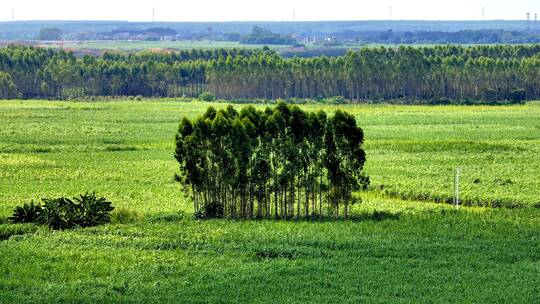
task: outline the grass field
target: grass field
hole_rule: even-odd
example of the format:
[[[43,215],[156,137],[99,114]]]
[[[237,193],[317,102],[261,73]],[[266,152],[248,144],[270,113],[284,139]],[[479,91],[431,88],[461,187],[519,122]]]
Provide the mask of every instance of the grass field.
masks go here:
[[[91,50],[95,51],[118,50],[128,51],[151,50],[184,50],[201,49],[205,50],[238,48],[243,49],[260,49],[265,46],[277,51],[286,51],[292,48],[290,45],[271,45],[245,44],[229,41],[213,41],[207,40],[195,41],[133,41],[121,40],[119,41],[87,41],[73,42],[69,41],[60,43],[50,43],[39,46],[43,47],[62,48],[75,51]],[[399,45],[393,44],[368,44],[364,45],[354,44],[348,45],[326,46],[311,44],[306,44],[306,50],[318,50],[341,49],[345,50],[349,49],[353,50],[357,50],[363,47],[399,47]],[[414,44],[415,47],[425,47],[432,46],[435,44]],[[296,52],[302,53],[302,51],[295,49]]]
[[[141,208],[145,212],[178,210],[181,194],[172,178],[177,169],[174,157],[174,138],[180,118],[184,115],[192,117],[203,112],[209,104],[194,102],[118,102],[84,103],[29,101],[3,101],[0,107],[0,177],[10,191],[0,191],[0,216],[6,216],[16,204],[46,195],[75,194],[83,190],[97,190],[110,196],[117,204]],[[451,199],[453,188],[453,172],[456,167],[461,167],[461,198],[466,203],[483,206],[539,206],[540,173],[540,103],[520,106],[446,106],[436,107],[373,105],[365,106],[337,106],[305,105],[310,110],[323,108],[332,111],[340,107],[354,114],[365,131],[368,159],[366,170],[372,181],[372,187],[387,194],[407,199],[438,201]],[[225,104],[213,104],[224,108]]]
[[[74,42],[66,42],[62,44],[62,47],[75,50],[87,49],[98,50],[135,50],[158,49],[190,50],[195,49],[218,49],[222,48],[226,49],[237,48],[255,49],[264,47],[264,45],[248,44],[243,44],[235,42],[223,41],[213,41],[203,40],[201,41],[96,41]],[[272,49],[281,49],[289,47],[285,45],[269,45],[268,47]],[[52,44],[46,46],[55,47],[60,47],[60,44]]]
[[[115,206],[139,211],[143,218],[133,223],[51,233],[38,227],[0,224],[0,255],[0,302],[91,302],[116,301],[139,302],[212,302],[277,303],[315,302],[430,303],[437,302],[532,303],[538,300],[540,271],[540,208],[540,160],[540,103],[518,106],[442,106],[432,107],[375,105],[335,106],[305,105],[309,109],[324,108],[331,111],[341,107],[355,114],[366,133],[367,173],[372,177],[372,191],[363,194],[364,203],[353,210],[361,220],[317,223],[305,222],[259,222],[195,221],[190,218],[190,209],[173,177],[176,170],[173,139],[181,116],[193,117],[206,109],[208,103],[163,101],[87,103],[38,101],[0,101],[0,219],[4,223],[14,207],[26,201],[52,195],[74,195],[91,189],[111,199]],[[455,167],[462,167],[462,198],[466,203],[482,206],[521,207],[514,209],[473,207],[456,209],[449,205],[433,203],[449,199],[452,191],[452,173]]]

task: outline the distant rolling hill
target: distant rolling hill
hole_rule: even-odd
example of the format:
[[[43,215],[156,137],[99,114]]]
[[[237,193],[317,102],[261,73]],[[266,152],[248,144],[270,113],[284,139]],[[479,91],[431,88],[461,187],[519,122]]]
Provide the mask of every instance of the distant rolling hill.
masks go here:
[[[165,27],[174,29],[180,33],[191,34],[204,33],[210,29],[215,33],[233,33],[248,34],[255,24],[280,34],[300,33],[330,33],[348,30],[353,31],[449,31],[495,29],[522,31],[527,29],[526,21],[522,20],[461,21],[431,21],[397,20],[395,21],[314,21],[292,22],[271,22],[267,21],[259,22],[254,21],[246,22],[154,22],[102,21],[28,21],[0,22],[0,40],[16,40],[35,39],[40,29],[47,27],[56,27],[61,29],[65,34],[85,32],[101,32],[110,31],[121,28],[140,29],[152,27]]]

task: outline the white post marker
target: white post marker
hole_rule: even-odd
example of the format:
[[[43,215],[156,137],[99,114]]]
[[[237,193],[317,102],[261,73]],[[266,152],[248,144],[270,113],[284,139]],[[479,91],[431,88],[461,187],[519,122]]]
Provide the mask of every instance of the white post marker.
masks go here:
[[[460,190],[459,185],[459,181],[461,169],[460,168],[456,168],[454,179],[454,204],[457,209],[459,206],[459,192]]]

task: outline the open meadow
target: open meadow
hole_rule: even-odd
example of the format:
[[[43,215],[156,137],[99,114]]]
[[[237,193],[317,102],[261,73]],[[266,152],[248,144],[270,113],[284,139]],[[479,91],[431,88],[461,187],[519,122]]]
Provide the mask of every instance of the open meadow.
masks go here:
[[[231,302],[254,303],[340,302],[405,303],[461,302],[510,303],[535,303],[540,293],[540,110],[539,102],[508,106],[429,106],[365,105],[301,105],[306,110],[344,110],[353,114],[365,133],[366,173],[371,179],[370,189],[361,195],[364,203],[354,206],[355,220],[318,222],[194,220],[192,206],[184,197],[174,175],[179,170],[174,155],[174,139],[181,117],[194,117],[203,113],[210,104],[219,109],[228,105],[223,103],[183,102],[168,100],[105,102],[17,101],[0,101],[0,302],[107,302],[119,300],[133,302]],[[41,227],[7,224],[13,208],[25,202],[51,196],[72,195],[94,190],[110,199],[117,208],[137,215],[126,221],[90,228],[51,232]],[[461,200],[467,207],[456,208],[443,202],[452,202],[454,169],[461,170]]]
[[[87,49],[92,50],[121,50],[125,51],[130,50],[165,49],[178,50],[185,50],[202,49],[206,50],[239,48],[246,49],[260,49],[265,45],[253,44],[244,44],[236,42],[224,41],[196,40],[189,41],[92,41],[70,42],[47,44],[46,47],[60,47],[75,50]],[[269,45],[268,47],[272,49],[284,49],[290,47],[286,45]]]

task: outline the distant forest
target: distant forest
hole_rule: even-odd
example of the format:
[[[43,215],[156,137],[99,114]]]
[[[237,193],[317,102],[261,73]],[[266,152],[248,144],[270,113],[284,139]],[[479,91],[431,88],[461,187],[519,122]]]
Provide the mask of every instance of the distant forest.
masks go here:
[[[376,101],[391,100],[437,102],[442,101],[484,100],[488,101],[503,100],[520,101],[540,98],[540,45],[496,46],[480,46],[468,47],[449,45],[435,47],[363,48],[357,52],[350,51],[344,57],[284,58],[269,49],[251,50],[240,49],[203,51],[197,50],[167,53],[146,52],[129,54],[107,53],[99,57],[86,56],[78,58],[71,53],[59,50],[17,46],[10,46],[0,50],[0,93],[2,98],[57,98],[62,99],[89,96],[130,96],[165,97],[191,96],[196,97],[205,91],[220,99],[250,100],[257,99],[319,99],[339,96],[351,101]]]
[[[290,35],[286,36],[274,33],[269,30],[256,26],[255,26],[250,34],[240,38],[240,43],[251,44],[268,44],[289,45],[293,45],[298,42]]]
[[[145,22],[109,21],[28,21],[0,22],[0,40],[34,39],[39,33],[41,29],[54,27],[60,29],[67,35],[80,32],[108,32],[121,29],[145,30],[149,28],[171,28],[182,34],[195,35],[205,33],[211,28],[213,33],[238,33],[242,35],[249,34],[255,25],[281,35],[310,33],[314,35],[336,33],[347,31],[360,32],[382,32],[391,30],[397,32],[418,32],[422,31],[455,32],[467,30],[490,30],[523,31],[536,29],[532,21],[528,26],[526,20],[515,20],[511,21],[499,20],[473,21],[432,21],[382,20],[380,21],[326,21],[264,22]]]
[[[334,39],[339,42],[348,41],[355,41],[361,43],[398,44],[501,44],[517,44],[540,43],[540,33],[536,33],[527,31],[486,30],[463,30],[455,32],[435,31],[406,31],[364,31],[360,32],[352,31],[344,31],[333,34]]]
[[[139,22],[113,21],[36,21],[0,22],[0,41],[31,40],[60,40],[77,41],[100,40],[149,40],[153,41],[166,40],[197,40],[232,41],[248,44],[273,44],[286,45],[313,44],[321,46],[335,46],[355,44],[519,44],[540,43],[540,29],[537,21],[507,21],[501,20],[483,21],[395,21],[324,21],[302,22]],[[54,30],[62,34],[60,38],[56,33],[44,33],[44,30]]]

